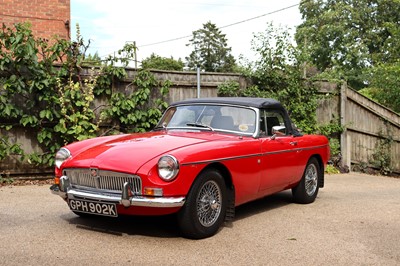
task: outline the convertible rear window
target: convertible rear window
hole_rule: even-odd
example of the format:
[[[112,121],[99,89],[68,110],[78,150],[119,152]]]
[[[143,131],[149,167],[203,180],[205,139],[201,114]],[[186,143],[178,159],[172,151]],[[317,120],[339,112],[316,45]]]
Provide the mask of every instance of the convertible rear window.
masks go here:
[[[167,110],[163,117],[159,123],[158,127],[164,127],[168,129],[189,129],[197,128],[200,130],[208,130],[221,131],[234,132],[251,135],[255,132],[256,128],[256,113],[253,109],[235,106],[217,105],[208,105],[200,104],[198,105],[189,105],[175,106]]]

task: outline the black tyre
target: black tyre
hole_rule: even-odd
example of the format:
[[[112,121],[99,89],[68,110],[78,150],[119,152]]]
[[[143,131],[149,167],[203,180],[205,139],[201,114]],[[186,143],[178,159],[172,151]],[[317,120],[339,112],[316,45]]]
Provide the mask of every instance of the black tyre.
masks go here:
[[[314,202],[319,190],[319,183],[321,172],[319,164],[316,158],[311,158],[308,162],[304,171],[303,176],[299,184],[295,187],[292,190],[293,197],[295,202],[303,204],[306,204]]]
[[[227,195],[226,186],[223,178],[219,172],[213,169],[205,171],[198,176],[191,189],[184,205],[178,214],[178,222],[182,232],[185,237],[196,239],[200,239],[212,236],[218,231],[225,218],[227,202]]]

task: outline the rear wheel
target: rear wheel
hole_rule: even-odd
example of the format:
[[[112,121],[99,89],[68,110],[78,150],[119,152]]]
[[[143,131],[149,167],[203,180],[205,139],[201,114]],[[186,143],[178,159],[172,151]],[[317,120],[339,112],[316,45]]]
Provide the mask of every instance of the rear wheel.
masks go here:
[[[297,186],[292,189],[292,192],[295,202],[305,204],[314,202],[319,190],[319,178],[322,173],[321,172],[319,164],[316,158],[311,158],[308,162],[306,167],[302,178],[300,182]]]
[[[226,212],[227,198],[226,186],[222,176],[218,171],[211,169],[200,174],[195,181],[189,193],[184,206],[182,208],[178,214],[178,221],[183,235],[190,238],[199,239],[209,237],[213,235],[217,232],[224,220]]]

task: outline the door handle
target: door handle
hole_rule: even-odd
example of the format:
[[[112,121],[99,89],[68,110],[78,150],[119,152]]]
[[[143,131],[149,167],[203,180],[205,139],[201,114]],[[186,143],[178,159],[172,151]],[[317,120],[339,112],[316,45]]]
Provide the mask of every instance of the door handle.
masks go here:
[[[295,146],[299,143],[296,141],[292,141],[291,140],[290,145]]]

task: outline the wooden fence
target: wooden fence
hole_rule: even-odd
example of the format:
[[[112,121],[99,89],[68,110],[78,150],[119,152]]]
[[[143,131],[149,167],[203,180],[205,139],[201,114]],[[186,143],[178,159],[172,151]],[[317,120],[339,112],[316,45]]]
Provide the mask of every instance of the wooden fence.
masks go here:
[[[400,115],[371,100],[350,88],[345,84],[340,85],[325,83],[320,83],[321,93],[331,94],[334,97],[327,97],[325,100],[321,100],[320,106],[317,113],[319,122],[328,122],[333,119],[340,119],[340,123],[346,130],[340,135],[342,162],[342,166],[349,166],[351,171],[355,166],[358,169],[369,167],[379,167],[375,162],[378,158],[385,162],[384,156],[387,155],[390,160],[390,168],[396,173],[400,173]],[[385,139],[388,143],[388,146],[380,146]]]
[[[359,94],[346,86],[325,82],[319,82],[318,85],[322,94],[329,95],[321,100],[317,113],[317,123],[328,123],[333,120],[340,119],[341,123],[346,129],[340,138],[341,143],[342,165],[347,166],[366,164],[372,166],[370,163],[374,154],[377,150],[379,141],[385,138],[393,138],[389,151],[391,160],[391,166],[395,172],[400,173],[400,119],[399,115]],[[158,80],[170,80],[172,84],[167,100],[169,103],[189,98],[197,97],[197,74],[193,72],[152,71]],[[237,81],[242,88],[247,86],[246,80],[243,76],[236,74],[206,73],[200,73],[201,97],[217,97],[217,85],[227,81]],[[35,137],[36,133],[23,128],[14,127],[11,132],[0,129],[0,134],[6,134],[12,142],[21,144],[26,153],[40,152],[40,148]],[[0,173],[4,171],[18,175],[24,175],[35,174],[52,171],[48,168],[38,168],[25,162],[19,162],[18,158],[11,158],[0,162]],[[131,89],[130,85],[136,72],[129,69],[127,79],[116,85],[118,90],[126,91]],[[98,105],[104,104],[105,99],[98,99]]]

